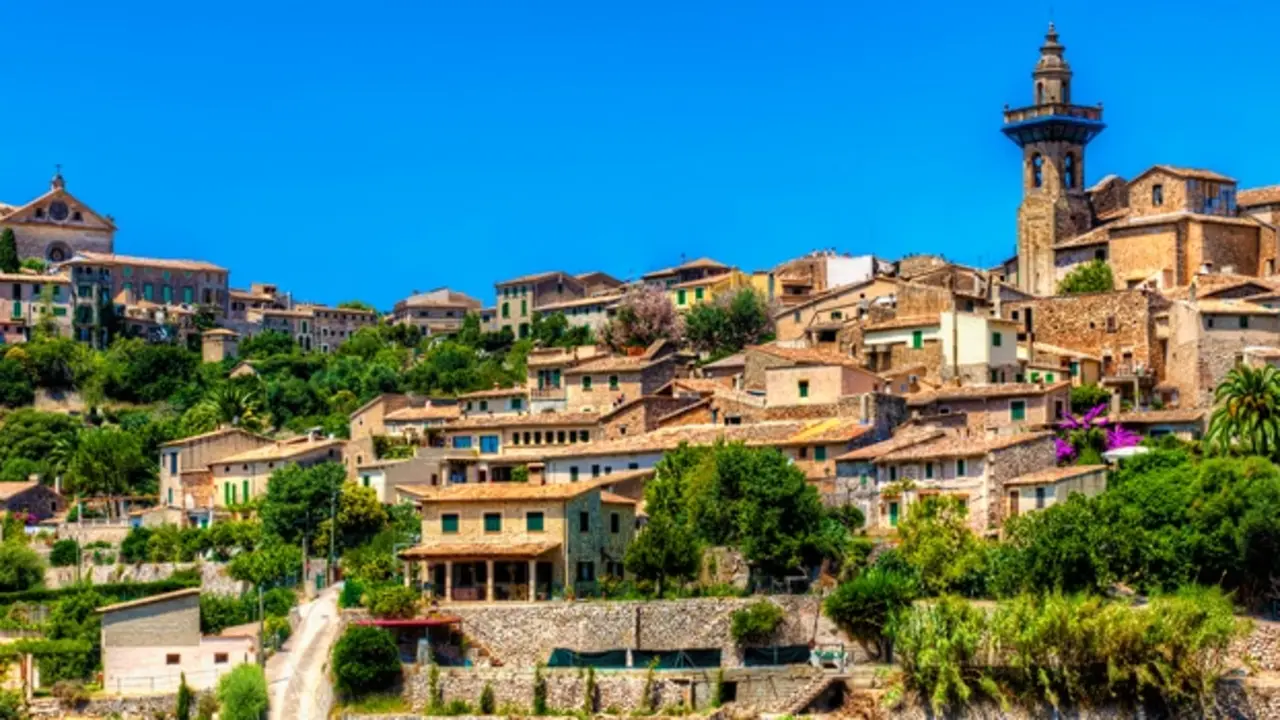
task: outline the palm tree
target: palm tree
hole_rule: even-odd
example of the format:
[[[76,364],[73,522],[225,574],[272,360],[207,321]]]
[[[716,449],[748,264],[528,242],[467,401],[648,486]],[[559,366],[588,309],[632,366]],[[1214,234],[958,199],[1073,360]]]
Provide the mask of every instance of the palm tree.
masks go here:
[[[199,405],[217,417],[218,422],[252,431],[261,430],[265,420],[261,406],[261,393],[242,385],[234,384],[222,384],[210,389]]]
[[[1239,365],[1230,370],[1215,392],[1215,406],[1205,440],[1208,446],[1224,452],[1234,450],[1246,453],[1272,457],[1280,456],[1280,370],[1269,365],[1259,368]]]

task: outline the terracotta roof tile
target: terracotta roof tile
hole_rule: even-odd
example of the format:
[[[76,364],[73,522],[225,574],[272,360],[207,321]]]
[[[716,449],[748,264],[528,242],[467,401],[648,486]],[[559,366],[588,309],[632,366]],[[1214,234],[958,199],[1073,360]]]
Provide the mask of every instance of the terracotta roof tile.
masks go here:
[[[182,446],[218,437],[234,434],[241,434],[266,441],[270,441],[267,437],[246,431],[240,428],[233,428],[223,428],[212,431],[170,441],[161,444],[160,447],[175,447]]]
[[[286,460],[314,452],[332,449],[340,449],[345,445],[345,441],[340,439],[327,439],[318,441],[286,442],[280,442],[258,448],[219,459],[211,464],[218,465],[279,460]]]
[[[1204,419],[1207,410],[1194,408],[1187,408],[1183,409],[1171,409],[1127,412],[1114,415],[1112,419],[1119,424],[1131,424],[1135,425],[1169,423],[1190,422],[1198,422]]]
[[[458,395],[458,399],[473,399],[499,397],[523,396],[528,392],[527,388],[523,385],[519,386],[502,388],[497,387],[489,389],[470,392]]]
[[[204,261],[142,257],[86,251],[77,252],[68,262],[73,263],[80,261],[85,261],[103,265],[131,265],[143,267],[156,267],[198,272],[210,271],[215,272],[226,272],[226,268]]]
[[[1052,467],[1036,471],[1004,481],[1005,486],[1017,486],[1040,485],[1055,483],[1064,480],[1108,470],[1106,465],[1074,465],[1076,466]]]
[[[504,542],[475,542],[471,543],[457,542],[422,545],[410,548],[400,553],[400,557],[407,560],[445,558],[490,558],[494,557],[513,558],[529,558],[536,557],[560,547],[561,543],[553,542],[510,543]]]
[[[900,430],[890,439],[862,447],[836,457],[837,461],[866,460],[874,460],[889,453],[943,436],[945,432],[938,428],[927,426],[910,426]]]
[[[594,413],[542,412],[538,413],[479,415],[461,418],[450,424],[448,430],[461,429],[538,426],[571,426],[594,425],[599,422],[601,415]]]
[[[932,391],[919,393],[908,398],[908,404],[912,406],[920,406],[942,401],[982,398],[994,398],[1042,395],[1070,386],[1069,380],[1057,383],[1043,385],[1031,383],[1010,383],[957,386],[944,386]]]
[[[1259,315],[1280,315],[1280,310],[1269,308],[1249,302],[1234,300],[1196,300],[1193,305],[1203,314]]]
[[[863,329],[867,332],[882,330],[941,325],[940,315],[918,315],[898,317],[878,322],[866,324]]]
[[[625,497],[609,491],[601,491],[601,502],[605,504],[624,505],[635,505],[639,502],[636,499]]]
[[[730,442],[742,442],[748,446],[766,447],[847,442],[871,431],[872,427],[851,418],[830,418],[819,420],[785,420],[765,421],[741,425],[699,424],[661,428],[647,433],[625,436],[617,439],[552,449],[544,455],[548,458],[630,454],[671,450],[683,443],[691,445],[709,445],[719,441]]]
[[[1273,204],[1280,204],[1280,184],[1241,190],[1237,194],[1237,207],[1249,207]]]
[[[430,503],[568,500],[613,482],[613,478],[601,478],[588,482],[540,484],[525,482],[493,482],[454,484],[439,486],[398,485],[396,489]]]
[[[794,348],[781,346],[775,343],[769,343],[760,345],[748,346],[745,351],[748,356],[753,351],[762,352],[783,359],[790,360],[799,364],[828,365],[841,365],[859,369],[863,369],[856,359],[848,355],[812,348]]]
[[[1160,164],[1153,167],[1152,169],[1158,169],[1177,176],[1188,178],[1202,179],[1219,182],[1236,183],[1235,179],[1207,169],[1187,168]]]
[[[22,482],[0,482],[0,500],[4,500],[31,489],[40,484],[36,481],[24,481]]]
[[[555,303],[540,305],[536,308],[539,312],[545,312],[597,305],[612,306],[617,304],[622,299],[622,293],[618,292],[591,296]]]
[[[110,612],[158,603],[194,595],[200,595],[200,587],[193,587],[155,595],[130,601],[112,604],[97,608],[94,612],[101,613]]]
[[[908,460],[955,457],[971,457],[1006,448],[1051,437],[1053,433],[1045,431],[984,438],[978,438],[952,433],[921,443],[915,444],[880,456],[877,462],[897,462]]]
[[[461,408],[456,405],[436,405],[429,404],[419,407],[404,407],[386,414],[384,420],[390,422],[407,422],[437,420],[457,420],[461,415]]]

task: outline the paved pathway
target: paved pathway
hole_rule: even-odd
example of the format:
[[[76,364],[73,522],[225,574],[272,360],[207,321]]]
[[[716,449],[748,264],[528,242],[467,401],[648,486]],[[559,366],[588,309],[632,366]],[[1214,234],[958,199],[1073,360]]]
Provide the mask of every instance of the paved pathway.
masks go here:
[[[325,720],[331,707],[333,695],[328,675],[328,664],[331,648],[340,625],[337,599],[342,585],[338,584],[323,591],[315,600],[300,606],[299,611],[301,618],[299,625],[282,650],[269,659],[266,668],[270,699],[269,720]]]

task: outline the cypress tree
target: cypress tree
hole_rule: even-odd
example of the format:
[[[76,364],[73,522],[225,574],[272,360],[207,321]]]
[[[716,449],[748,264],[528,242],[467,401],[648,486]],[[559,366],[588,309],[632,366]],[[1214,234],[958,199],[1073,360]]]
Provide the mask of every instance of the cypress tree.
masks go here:
[[[16,244],[16,238],[12,228],[5,228],[0,234],[0,272],[11,273],[17,273],[20,268],[20,261]]]

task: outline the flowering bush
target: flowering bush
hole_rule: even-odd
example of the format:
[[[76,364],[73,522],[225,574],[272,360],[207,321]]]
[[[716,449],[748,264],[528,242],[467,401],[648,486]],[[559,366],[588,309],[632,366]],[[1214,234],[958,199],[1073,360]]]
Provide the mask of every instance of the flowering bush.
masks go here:
[[[1139,445],[1142,440],[1142,436],[1134,432],[1117,425],[1106,433],[1106,444],[1107,450],[1113,450],[1121,448],[1131,447]]]
[[[1075,461],[1084,462],[1096,460],[1096,456],[1106,451],[1139,445],[1142,440],[1141,435],[1117,425],[1108,429],[1109,420],[1104,414],[1108,406],[1104,403],[1096,406],[1079,416],[1069,414],[1058,424],[1062,435],[1055,439],[1055,448],[1057,460],[1061,465]]]

